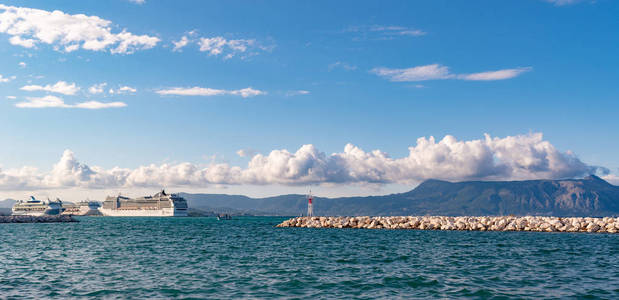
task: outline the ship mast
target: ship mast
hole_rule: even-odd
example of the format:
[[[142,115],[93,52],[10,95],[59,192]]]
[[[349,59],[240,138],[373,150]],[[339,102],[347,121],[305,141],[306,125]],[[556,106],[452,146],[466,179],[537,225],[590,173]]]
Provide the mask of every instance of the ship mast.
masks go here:
[[[307,197],[308,201],[307,214],[308,217],[312,217],[313,215],[313,205],[312,200],[313,202],[313,197],[310,189],[309,193]]]

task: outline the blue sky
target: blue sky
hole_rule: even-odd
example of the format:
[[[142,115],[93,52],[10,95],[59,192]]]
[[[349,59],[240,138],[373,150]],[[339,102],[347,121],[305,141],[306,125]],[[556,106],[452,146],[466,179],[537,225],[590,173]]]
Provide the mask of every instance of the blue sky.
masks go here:
[[[612,1],[260,1],[146,1],[139,3],[122,1],[3,1],[0,16],[0,136],[1,196],[19,196],[34,190],[40,193],[77,197],[86,190],[98,195],[120,190],[137,192],[167,185],[179,190],[240,193],[258,196],[306,190],[308,185],[317,185],[324,195],[374,194],[408,190],[429,176],[450,180],[482,179],[486,180],[578,177],[594,171],[615,183],[619,174],[618,139],[619,85],[619,3]],[[412,155],[408,147],[418,147],[417,138],[435,136],[437,144],[447,134],[462,142],[420,149]],[[186,179],[171,179],[157,172],[169,172],[168,166]],[[344,150],[348,142],[364,152],[363,157]],[[98,18],[102,23],[83,22],[77,14]],[[269,154],[286,148],[291,155]],[[375,148],[389,157],[371,156]],[[483,135],[501,140],[490,144]],[[91,43],[109,37],[109,44]],[[216,168],[228,168],[210,177]],[[122,49],[122,42],[135,43]]]

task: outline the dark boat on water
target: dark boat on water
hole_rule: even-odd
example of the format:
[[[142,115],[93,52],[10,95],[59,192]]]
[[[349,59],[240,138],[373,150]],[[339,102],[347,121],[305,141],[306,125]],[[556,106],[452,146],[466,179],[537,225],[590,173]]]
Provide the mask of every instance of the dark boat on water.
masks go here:
[[[233,218],[228,214],[218,214],[217,216],[217,220],[230,220]]]

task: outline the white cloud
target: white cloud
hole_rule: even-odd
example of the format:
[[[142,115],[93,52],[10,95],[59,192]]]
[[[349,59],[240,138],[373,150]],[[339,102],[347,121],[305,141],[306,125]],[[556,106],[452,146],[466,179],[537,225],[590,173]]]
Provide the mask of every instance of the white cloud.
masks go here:
[[[173,41],[174,46],[173,51],[179,51],[184,47],[188,45],[189,41],[190,40],[186,37],[188,36],[183,36],[180,41],[174,42]]]
[[[72,105],[70,104],[66,104],[63,99],[52,95],[48,95],[43,97],[26,97],[27,101],[19,102],[15,104],[16,107],[21,108],[73,108],[92,109],[115,108],[124,107],[127,105],[122,102],[106,102],[90,101],[77,103]]]
[[[204,96],[231,95],[238,95],[244,98],[256,96],[261,95],[265,95],[266,92],[254,89],[250,87],[238,90],[227,90],[207,88],[197,87],[186,88],[178,87],[171,88],[162,90],[155,91],[160,95],[167,95],[190,96]]]
[[[107,84],[107,83],[104,82],[104,83],[95,84],[90,87],[89,86],[88,92],[92,94],[96,94],[103,93],[104,91],[104,89]]]
[[[59,81],[53,85],[49,84],[44,86],[38,85],[29,85],[21,87],[20,89],[26,91],[44,91],[58,93],[66,95],[74,95],[81,89],[74,83],[69,84],[64,81]]]
[[[388,79],[395,82],[409,82],[446,79],[455,79],[480,81],[501,80],[513,78],[525,72],[532,70],[532,67],[527,67],[511,69],[507,69],[468,74],[452,74],[447,66],[436,64],[432,64],[430,65],[426,65],[403,69],[393,69],[381,67],[372,69],[371,72],[377,75]]]
[[[256,41],[252,39],[246,39],[228,40],[220,36],[216,37],[210,38],[200,38],[198,42],[200,51],[209,53],[209,55],[218,55],[226,53],[226,58],[230,58],[237,54],[246,52],[249,48],[255,46]]]
[[[284,94],[288,97],[302,95],[306,95],[310,94],[310,91],[304,90],[295,90],[293,91],[289,91]]]
[[[6,96],[6,99],[10,100],[14,100],[18,97],[14,96]]]
[[[49,95],[42,97],[27,97],[28,101],[16,103],[15,106],[21,108],[42,108],[59,107],[63,108],[68,107],[61,98],[54,96]]]
[[[140,4],[140,5],[145,3],[147,1],[143,0],[128,0],[131,2],[136,4]]]
[[[369,25],[363,26],[351,26],[345,29],[343,32],[353,34],[353,41],[381,40],[391,40],[399,38],[416,37],[424,36],[428,32],[415,28],[403,26]]]
[[[11,81],[11,80],[17,78],[14,76],[8,78],[4,77],[3,77],[0,73],[0,83],[5,83]]]
[[[220,56],[225,59],[229,59],[236,56],[239,56],[244,59],[257,54],[262,51],[271,51],[275,46],[264,46],[254,39],[227,39],[221,36],[209,37],[197,37],[197,30],[192,30],[183,35],[180,40],[172,42],[173,46],[172,51],[176,52],[180,51],[185,47],[191,44],[198,44],[200,52],[207,52],[209,56]]]
[[[404,69],[374,68],[372,72],[382,77],[388,78],[392,81],[396,81],[400,82],[405,81],[419,81],[441,79],[446,79],[454,76],[450,73],[448,67],[435,64],[420,66]]]
[[[575,4],[579,2],[582,2],[582,0],[546,0],[544,1],[549,2],[554,4],[557,6],[563,6],[568,5]]]
[[[125,107],[127,106],[125,103],[121,102],[104,102],[92,101],[88,101],[86,102],[78,103],[72,106],[73,107],[77,108],[92,109],[115,108]]]
[[[614,174],[607,174],[607,175],[600,177],[603,179],[615,185],[619,185],[619,176]]]
[[[334,69],[339,68],[343,69],[347,71],[352,71],[357,69],[357,66],[346,63],[344,62],[338,61],[334,63],[333,63],[328,66],[329,71],[331,71]]]
[[[8,190],[76,187],[89,188],[142,187],[179,186],[202,187],[211,185],[268,184],[296,185],[317,184],[385,184],[389,183],[412,184],[431,178],[456,181],[463,180],[511,180],[576,177],[607,170],[585,164],[570,152],[560,152],[538,133],[533,134],[493,138],[487,135],[483,139],[459,141],[452,136],[446,136],[440,141],[431,138],[419,138],[416,145],[409,147],[409,155],[401,158],[392,158],[381,150],[366,152],[351,144],[345,146],[344,151],[328,155],[312,145],[304,145],[295,152],[284,150],[273,150],[267,155],[238,151],[239,155],[254,155],[245,168],[224,164],[211,164],[203,166],[186,162],[175,164],[152,164],[131,169],[116,167],[109,169],[83,164],[77,160],[71,151],[66,150],[50,172],[41,172],[31,167],[24,167],[20,169],[0,170],[0,189]]]
[[[50,11],[30,8],[9,6],[0,4],[0,32],[10,35],[9,42],[14,45],[30,48],[36,47],[40,43],[53,45],[54,49],[67,52],[71,52],[80,49],[98,51],[108,50],[114,54],[130,54],[136,51],[153,48],[161,39],[146,35],[135,35],[123,29],[120,33],[112,33],[112,22],[95,16],[87,16],[83,14],[71,15],[58,10]]]
[[[241,149],[236,152],[238,156],[243,157],[247,157],[255,155],[257,152],[256,150],[252,149]]]
[[[382,32],[383,34],[390,35],[413,36],[422,36],[427,34],[427,33],[421,30],[417,29],[400,26],[386,26],[374,25],[369,28],[370,31],[378,32]]]
[[[122,86],[116,91],[119,93],[134,93],[138,90],[132,87],[126,86]]]
[[[508,69],[494,71],[490,71],[477,73],[458,75],[459,79],[467,80],[482,81],[501,80],[513,78],[523,73],[531,70],[533,68],[527,67],[522,68]]]
[[[28,65],[24,62],[19,62],[18,65],[22,68],[24,68]]]

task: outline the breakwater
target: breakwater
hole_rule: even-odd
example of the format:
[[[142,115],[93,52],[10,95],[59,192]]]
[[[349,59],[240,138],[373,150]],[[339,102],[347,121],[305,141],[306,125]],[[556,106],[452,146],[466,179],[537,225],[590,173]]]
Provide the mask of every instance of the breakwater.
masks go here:
[[[574,217],[562,218],[558,217],[528,216],[519,217],[509,216],[495,216],[475,217],[463,216],[459,217],[437,216],[404,216],[378,217],[361,216],[357,217],[299,217],[286,220],[275,227],[334,228],[384,229],[449,230],[484,231],[526,231],[549,232],[584,232],[615,233],[619,232],[619,218],[605,217],[606,218]]]
[[[16,216],[0,216],[0,223],[48,223],[71,222],[79,222],[72,217],[68,215],[52,215],[37,216],[21,215]]]

